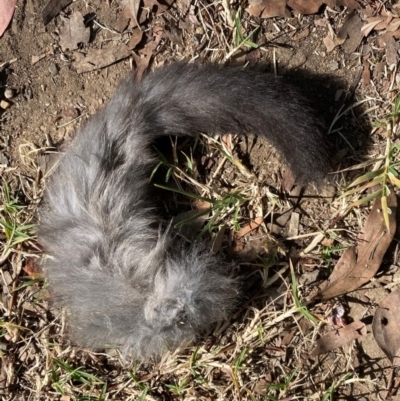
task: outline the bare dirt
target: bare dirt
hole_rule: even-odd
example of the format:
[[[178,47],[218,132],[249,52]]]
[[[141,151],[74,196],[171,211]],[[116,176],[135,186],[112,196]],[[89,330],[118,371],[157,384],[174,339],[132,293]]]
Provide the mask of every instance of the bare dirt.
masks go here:
[[[195,346],[153,364],[126,364],[116,352],[95,352],[76,348],[68,341],[67,314],[49,307],[47,285],[32,266],[32,260],[39,261],[43,255],[34,237],[18,246],[1,262],[2,293],[0,394],[4,400],[253,400],[332,399],[361,400],[397,399],[399,382],[389,360],[373,339],[371,323],[376,306],[398,281],[398,232],[377,276],[363,288],[333,301],[311,304],[310,311],[321,320],[314,326],[299,313],[290,312],[294,299],[288,260],[293,259],[302,295],[306,296],[319,281],[327,277],[344,248],[353,243],[369,211],[368,207],[354,209],[334,224],[342,205],[336,197],[317,196],[311,188],[298,203],[299,190],[290,183],[290,176],[270,145],[259,139],[233,139],[232,152],[253,175],[247,178],[229,162],[213,183],[219,188],[256,186],[258,195],[241,205],[240,226],[245,228],[256,216],[257,201],[262,205],[265,219],[262,226],[237,241],[229,218],[224,239],[226,253],[240,265],[240,275],[247,277],[244,297],[232,319],[202,336]],[[37,222],[36,209],[45,187],[45,176],[52,164],[51,157],[73,139],[75,129],[107,102],[121,79],[137,67],[138,59],[133,54],[109,66],[87,73],[77,73],[74,63],[84,57],[90,49],[106,49],[128,41],[135,31],[127,23],[123,29],[121,8],[116,1],[75,1],[45,27],[42,19],[43,1],[26,0],[18,3],[12,23],[0,41],[0,100],[7,101],[0,110],[0,173],[13,198],[26,207],[21,218],[24,223]],[[328,51],[324,42],[330,27],[337,33],[350,13],[341,6],[331,10],[324,5],[316,15],[261,19],[242,12],[241,26],[246,35],[259,26],[252,40],[259,45],[254,51],[244,45],[226,61],[225,57],[233,47],[232,29],[227,26],[222,4],[190,2],[199,24],[194,26],[180,11],[184,2],[178,2],[165,11],[150,7],[143,27],[149,39],[154,26],[162,26],[165,34],[154,51],[150,69],[182,58],[239,65],[247,63],[270,72],[276,72],[300,87],[329,126],[340,111],[361,100],[365,101],[358,107],[352,108],[338,121],[329,137],[334,149],[333,162],[339,170],[383,153],[385,149],[384,130],[372,131],[374,124],[390,111],[394,92],[398,91],[399,74],[386,64],[385,47],[380,47],[373,33],[348,53],[344,45]],[[325,321],[332,308],[339,303],[345,306],[347,322],[362,320],[366,325],[365,335],[326,354],[315,357],[311,355],[318,338],[334,328]],[[78,12],[82,14],[91,30],[90,41],[71,51],[60,48],[60,33],[65,19]],[[205,139],[200,149],[194,152],[201,182],[208,184],[223,156]],[[307,254],[302,253],[317,233],[333,227],[342,230],[332,242],[320,243]],[[339,187],[361,172],[351,172],[338,176]],[[131,51],[143,55],[149,42],[148,38]],[[186,200],[178,199],[187,208],[194,205]],[[168,213],[175,207],[162,202]],[[366,62],[370,67],[370,81],[365,71]],[[294,212],[299,218],[299,225],[294,224]]]

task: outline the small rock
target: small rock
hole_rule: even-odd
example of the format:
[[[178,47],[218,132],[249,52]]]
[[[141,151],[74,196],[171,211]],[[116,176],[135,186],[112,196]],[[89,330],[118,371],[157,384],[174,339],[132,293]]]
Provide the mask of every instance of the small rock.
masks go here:
[[[33,94],[32,90],[29,86],[24,89],[24,93],[23,95],[27,101],[28,100],[29,100],[33,98]]]
[[[339,69],[339,65],[337,61],[332,61],[328,64],[328,68],[329,67],[331,71],[334,71]]]
[[[0,103],[0,107],[5,110],[9,108],[11,105],[11,103],[4,100],[1,100]]]
[[[49,67],[49,72],[54,76],[58,75],[59,71],[59,68],[57,64],[53,63],[51,63]]]
[[[67,109],[62,113],[64,117],[72,118],[77,118],[80,114],[79,110],[77,108],[71,107]]]
[[[199,35],[203,35],[204,34],[204,30],[203,27],[200,26],[196,28],[195,33]]]
[[[5,98],[7,99],[11,99],[15,97],[15,92],[14,90],[10,88],[6,88],[4,94]]]
[[[0,152],[0,166],[5,167],[7,167],[9,162],[8,163],[8,158],[3,154],[5,153]]]

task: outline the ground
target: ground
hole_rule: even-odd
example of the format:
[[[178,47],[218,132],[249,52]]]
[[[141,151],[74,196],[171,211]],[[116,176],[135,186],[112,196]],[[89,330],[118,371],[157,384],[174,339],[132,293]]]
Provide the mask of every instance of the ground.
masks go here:
[[[389,132],[392,147],[397,144],[397,116],[391,117],[398,90],[398,37],[388,27],[398,16],[399,9],[387,4],[359,1],[357,10],[350,10],[346,1],[325,4],[309,15],[296,14],[296,7],[288,8],[286,17],[260,18],[245,11],[247,4],[185,1],[164,3],[144,1],[138,15],[142,33],[117,1],[76,0],[44,26],[42,12],[46,2],[19,1],[11,25],[0,39],[0,172],[2,177],[1,216],[1,338],[0,394],[3,400],[290,400],[295,399],[328,400],[336,399],[359,400],[397,399],[398,393],[397,371],[375,341],[371,321],[381,301],[394,290],[398,279],[398,231],[376,274],[357,290],[331,300],[315,301],[310,294],[327,278],[345,249],[354,244],[371,211],[372,201],[348,206],[365,196],[360,188],[354,197],[346,195],[345,188],[352,180],[369,171],[385,151]],[[158,363],[135,363],[123,360],[117,351],[97,352],[77,348],[68,340],[68,313],[52,307],[50,293],[40,268],[43,253],[35,235],[37,209],[57,155],[73,139],[75,130],[108,101],[122,77],[134,70],[154,69],[166,63],[183,59],[253,67],[281,75],[301,89],[327,124],[335,169],[335,191],[323,194],[315,187],[301,192],[269,144],[257,138],[243,139],[228,134],[215,142],[203,137],[197,147],[186,141],[171,146],[191,156],[191,163],[180,153],[178,163],[183,172],[172,166],[172,178],[166,183],[166,166],[158,171],[154,179],[171,188],[188,173],[188,164],[193,163],[195,184],[182,183],[183,191],[209,197],[213,190],[223,195],[236,190],[242,197],[224,208],[206,234],[217,238],[212,245],[236,266],[237,274],[243,278],[243,296],[230,320],[204,333],[193,346],[166,357]],[[341,328],[330,321],[334,307],[344,308],[343,322],[361,324],[358,337],[318,354],[318,338]],[[80,62],[93,51],[108,51],[125,45],[117,62],[79,74]],[[182,208],[199,211],[205,205],[167,191],[160,196],[160,206],[166,215],[176,215]],[[65,26],[76,17],[79,22],[79,11],[84,18],[86,30],[65,34]],[[360,27],[380,17],[383,28],[376,24],[361,36]],[[390,163],[394,166],[398,156],[394,150]],[[308,307],[307,312],[296,304],[297,300]],[[171,161],[171,147],[163,153]],[[200,193],[198,182],[205,185],[205,193]],[[90,69],[99,59],[85,65]],[[345,170],[363,163],[359,169]],[[238,218],[231,217],[237,208]]]

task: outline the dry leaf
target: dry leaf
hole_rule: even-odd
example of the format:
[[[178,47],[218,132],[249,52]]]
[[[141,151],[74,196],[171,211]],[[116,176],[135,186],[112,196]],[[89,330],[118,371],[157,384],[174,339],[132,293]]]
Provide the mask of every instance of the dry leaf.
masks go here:
[[[133,19],[138,27],[139,26],[138,19],[137,20],[140,3],[140,0],[122,0],[121,2],[121,6],[125,9],[129,10],[129,11],[133,18]]]
[[[334,50],[334,48],[344,43],[345,39],[341,39],[336,36],[333,33],[334,37],[329,31],[327,35],[323,40],[323,42],[326,47],[327,51],[330,52]]]
[[[33,279],[38,278],[43,276],[43,273],[39,266],[34,263],[34,259],[32,258],[28,258],[23,268],[24,272],[31,278]]]
[[[310,31],[307,27],[306,29],[303,30],[299,33],[294,36],[293,35],[293,40],[297,41],[301,40],[305,38],[309,35]]]
[[[75,12],[69,19],[63,17],[64,25],[60,30],[60,38],[59,43],[63,51],[69,50],[73,50],[78,49],[78,45],[81,43],[88,43],[90,38],[90,28],[85,27],[83,15],[79,12]]]
[[[50,0],[46,5],[43,10],[42,13],[42,18],[45,25],[47,25],[54,17],[58,15],[60,11],[71,3],[72,3],[72,0]]]
[[[388,25],[386,30],[389,32],[396,31],[400,26],[400,18],[396,18]]]
[[[179,20],[178,24],[178,28],[182,30],[189,30],[193,29],[193,25],[195,26],[199,26],[201,25],[197,18],[196,14],[196,10],[194,6],[192,5],[191,5],[187,14],[184,18]]]
[[[151,59],[163,35],[163,28],[159,26],[155,26],[152,31],[153,35],[153,40],[148,42],[143,50],[140,54],[142,56],[133,55],[134,60],[136,65],[136,73],[139,79],[141,77],[148,67]]]
[[[394,40],[393,36],[387,41],[386,46],[386,57],[387,63],[389,66],[394,64],[395,65],[396,65],[399,59],[399,54],[400,46],[398,42]]]
[[[360,9],[360,7],[356,0],[323,0],[323,3],[327,5],[332,8],[336,6],[340,6],[345,7],[349,10],[351,11],[355,9]]]
[[[388,207],[390,208],[389,221],[389,231],[387,230],[381,209],[381,198],[376,199],[362,231],[359,235],[357,248],[348,248],[344,253],[333,270],[332,274],[316,297],[325,300],[350,292],[360,287],[369,281],[377,273],[387,249],[391,243],[396,229],[396,216],[397,200],[395,195],[392,191],[388,198]]]
[[[249,0],[249,7],[245,11],[252,15],[256,17],[266,18],[279,17],[291,17],[291,13],[286,6],[286,0]]]
[[[258,62],[261,58],[261,53],[259,49],[252,49],[254,50],[250,50],[246,55],[246,59],[244,60],[249,63],[249,67],[254,67]]]
[[[357,321],[350,324],[340,328],[332,330],[322,337],[316,341],[316,347],[311,354],[311,356],[315,357],[319,355],[324,354],[344,345],[353,340],[362,336],[365,336],[367,333],[366,325],[361,321]]]
[[[376,30],[380,30],[387,29],[391,24],[393,19],[393,15],[390,15],[386,17],[385,20],[381,25],[377,25],[375,28]]]
[[[368,23],[361,28],[361,31],[366,38],[372,30],[383,20],[379,19],[372,22]]]
[[[47,52],[38,56],[32,56],[31,61],[31,65],[35,65],[38,62],[44,58],[49,55],[53,55],[54,53],[54,49],[51,47],[50,46],[47,50]]]
[[[82,73],[87,72],[106,67],[118,61],[130,56],[131,53],[125,44],[118,44],[106,49],[90,49],[86,56],[81,60],[74,62],[73,65],[78,73]]]
[[[343,47],[346,53],[350,54],[356,51],[357,48],[360,44],[362,40],[363,36],[361,29],[363,25],[361,18],[353,11],[346,19],[343,25],[339,31],[337,35],[339,39],[344,40]]]
[[[209,209],[212,207],[212,203],[211,203],[207,201],[196,200],[193,202],[193,206],[198,210],[196,211],[204,211]]]
[[[400,28],[399,30],[386,32],[378,37],[378,44],[381,48],[385,47],[388,42],[392,37],[398,39],[400,38]]]
[[[139,28],[135,28],[133,31],[128,43],[127,44],[128,49],[133,50],[141,41],[143,37],[143,30],[142,32]]]
[[[296,212],[293,212],[291,215],[288,227],[287,234],[288,237],[294,237],[298,235],[299,229],[299,224],[300,214]]]
[[[189,10],[191,4],[191,0],[177,0],[176,3],[176,5],[179,11],[181,16],[185,16]]]
[[[177,44],[183,47],[184,45],[183,36],[183,32],[182,30],[178,28],[174,21],[169,21],[168,26],[167,24],[164,28],[164,34],[163,32],[164,38],[165,38],[169,40],[173,43]]]
[[[254,391],[255,394],[261,395],[264,397],[268,389],[268,383],[266,380],[262,379],[261,379],[256,382],[253,392]]]
[[[287,3],[288,6],[293,9],[294,14],[301,14],[303,15],[314,14],[318,12],[324,1],[320,0],[288,0]]]
[[[274,213],[274,220],[272,223],[268,223],[267,226],[268,230],[272,233],[278,235],[286,225],[290,218],[292,213],[293,213],[293,208],[289,208],[284,210],[279,213]]]
[[[13,16],[16,3],[16,0],[2,0],[0,3],[0,37],[2,36],[4,32],[7,28]]]
[[[379,346],[385,353],[394,366],[400,366],[400,318],[399,314],[400,296],[400,290],[398,290],[385,297],[384,299],[380,304],[377,310],[376,310],[372,326],[374,337]]]
[[[241,230],[234,234],[235,238],[235,239],[239,240],[250,232],[254,230],[260,226],[263,222],[264,221],[262,216],[258,216],[260,217],[257,217],[246,226],[241,229]]]
[[[362,77],[363,85],[369,85],[370,83],[371,76],[370,67],[369,63],[366,60],[363,64],[363,68]]]
[[[212,244],[212,249],[211,249],[213,254],[219,253],[221,251],[223,243],[225,232],[227,228],[227,227],[225,224],[220,227],[218,232],[214,238]]]

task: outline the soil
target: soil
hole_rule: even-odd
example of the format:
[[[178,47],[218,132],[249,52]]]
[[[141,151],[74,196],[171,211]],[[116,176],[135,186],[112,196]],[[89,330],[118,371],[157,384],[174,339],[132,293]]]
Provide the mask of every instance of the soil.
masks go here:
[[[339,208],[330,197],[317,196],[317,189],[309,188],[298,203],[299,189],[292,185],[290,174],[269,144],[257,138],[241,139],[233,137],[233,153],[253,175],[265,214],[265,226],[252,232],[235,244],[234,231],[228,221],[224,242],[226,251],[240,266],[240,274],[246,276],[246,296],[231,321],[200,338],[197,346],[165,358],[161,363],[129,365],[116,353],[81,350],[68,343],[66,314],[48,306],[48,292],[44,281],[32,282],[36,277],[27,266],[43,257],[40,246],[33,238],[16,249],[2,264],[4,338],[0,341],[1,353],[0,391],[3,400],[59,400],[86,399],[145,400],[300,399],[326,400],[331,391],[337,399],[360,400],[396,399],[398,383],[389,360],[374,340],[370,321],[366,335],[316,359],[310,356],[316,340],[333,327],[320,323],[314,328],[300,314],[279,322],[291,301],[288,256],[298,261],[296,270],[303,296],[320,280],[327,277],[340,254],[322,255],[322,248],[305,256],[300,253],[312,242],[308,235],[330,227]],[[46,174],[51,173],[52,157],[73,139],[75,130],[107,102],[122,78],[135,70],[135,57],[130,56],[99,70],[78,74],[73,64],[91,49],[104,49],[129,39],[132,29],[123,36],[117,30],[121,22],[121,8],[116,1],[74,1],[45,27],[42,19],[43,1],[26,0],[18,3],[12,23],[0,40],[0,64],[8,62],[0,70],[0,98],[9,104],[0,111],[0,172],[13,197],[26,206],[24,222],[37,222],[36,209],[45,188]],[[245,64],[284,76],[302,90],[329,126],[341,109],[369,96],[380,101],[367,101],[343,115],[329,136],[334,151],[335,168],[343,169],[385,152],[385,140],[381,131],[371,135],[373,124],[388,111],[389,90],[374,58],[372,81],[367,86],[360,77],[364,70],[363,55],[371,54],[382,60],[385,50],[377,48],[372,36],[349,54],[340,45],[328,53],[324,42],[330,21],[336,33],[349,13],[343,8],[329,10],[324,6],[317,15],[262,19],[243,13],[242,26],[248,33],[255,25],[260,27],[253,40],[260,46],[255,51],[246,47],[234,54],[227,64]],[[150,70],[175,60],[199,58],[203,62],[224,62],[227,51],[220,36],[209,46],[199,46],[201,26],[178,29],[174,21],[183,20],[179,7],[180,2],[161,15],[153,12],[143,26],[147,32],[160,24],[166,33],[153,55]],[[345,305],[347,321],[371,320],[377,305],[388,292],[387,285],[398,280],[398,242],[388,250],[378,276],[369,284],[337,301]],[[65,18],[79,11],[91,27],[90,42],[73,51],[63,51],[60,46],[60,34]],[[199,168],[198,181],[208,183],[223,157],[207,142],[193,153]],[[366,208],[353,211],[336,225],[350,232],[338,241],[338,249],[353,242],[368,213]],[[201,12],[212,32],[227,32],[221,5],[199,3],[193,2],[196,12]],[[218,189],[249,183],[233,165],[228,165],[214,183]],[[241,228],[257,216],[251,201],[241,205]],[[173,198],[163,205],[170,214],[190,205],[188,200]],[[312,313],[326,317],[334,303],[313,305]],[[293,239],[288,242],[293,212],[300,214],[300,221]],[[264,260],[271,258],[273,267],[259,270],[261,254]],[[348,182],[358,173],[350,172],[343,175]],[[209,168],[204,168],[203,154],[210,158]],[[93,376],[78,377],[76,368]],[[272,277],[278,279],[274,285],[267,284]],[[143,42],[135,52],[147,49]],[[190,150],[193,142],[181,145]],[[202,363],[196,364],[196,351]],[[274,328],[267,324],[276,320]],[[5,97],[11,88],[12,96]]]

